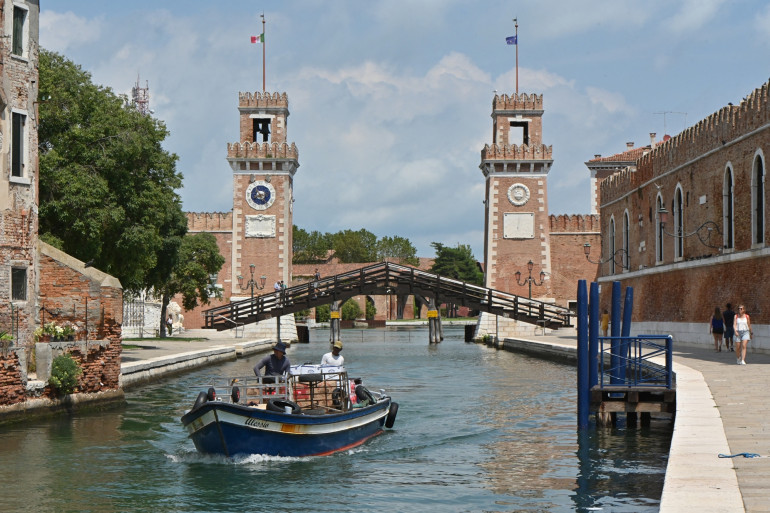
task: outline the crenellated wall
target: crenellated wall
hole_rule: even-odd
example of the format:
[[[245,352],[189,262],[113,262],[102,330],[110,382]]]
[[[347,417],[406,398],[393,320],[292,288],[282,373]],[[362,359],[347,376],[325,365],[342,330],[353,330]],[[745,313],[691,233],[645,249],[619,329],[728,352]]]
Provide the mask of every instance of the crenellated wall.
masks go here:
[[[252,143],[245,141],[243,142],[227,143],[227,158],[262,158],[289,159],[298,160],[298,151],[295,143]]]
[[[188,224],[188,231],[194,232],[201,231],[231,231],[233,224],[232,212],[186,212]]]
[[[713,151],[718,151],[727,143],[748,135],[770,123],[770,81],[756,89],[742,101],[739,106],[728,105],[675,136],[658,145],[651,151],[640,158],[635,172],[626,171],[615,175],[604,181],[601,186],[601,195],[603,204],[616,200],[632,188],[640,186],[671,170],[685,165]]]
[[[493,110],[526,110],[530,111],[543,109],[543,95],[531,94],[524,93],[518,94],[515,93],[510,95],[504,94],[495,96],[493,100]]]
[[[272,93],[268,92],[260,92],[258,91],[253,93],[249,92],[239,92],[239,108],[281,108],[288,109],[288,96],[286,92],[280,93],[276,92]]]
[[[564,214],[560,215],[549,215],[550,227],[550,232],[600,232],[600,216],[589,214],[575,214],[573,215]]]
[[[511,145],[485,144],[484,148],[481,152],[481,157],[482,161],[493,160],[552,160],[552,146],[543,144],[539,145]]]

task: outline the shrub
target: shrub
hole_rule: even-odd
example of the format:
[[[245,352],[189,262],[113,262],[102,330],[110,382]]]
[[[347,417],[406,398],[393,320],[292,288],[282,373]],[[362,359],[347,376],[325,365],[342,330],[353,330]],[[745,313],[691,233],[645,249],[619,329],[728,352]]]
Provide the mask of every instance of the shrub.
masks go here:
[[[355,320],[361,317],[362,313],[361,309],[357,302],[351,298],[346,301],[342,306],[341,311],[341,316],[342,320]]]
[[[57,391],[61,395],[65,395],[73,393],[78,383],[78,377],[82,374],[82,370],[77,362],[68,354],[63,354],[56,357],[53,361],[51,374],[49,382]]]

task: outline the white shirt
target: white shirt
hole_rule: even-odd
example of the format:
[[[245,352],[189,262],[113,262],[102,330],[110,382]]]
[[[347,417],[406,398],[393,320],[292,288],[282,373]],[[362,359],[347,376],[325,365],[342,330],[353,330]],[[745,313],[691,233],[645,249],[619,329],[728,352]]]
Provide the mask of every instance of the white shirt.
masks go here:
[[[340,353],[336,358],[331,351],[328,353],[324,354],[322,358],[321,365],[343,366],[344,361],[344,357]]]

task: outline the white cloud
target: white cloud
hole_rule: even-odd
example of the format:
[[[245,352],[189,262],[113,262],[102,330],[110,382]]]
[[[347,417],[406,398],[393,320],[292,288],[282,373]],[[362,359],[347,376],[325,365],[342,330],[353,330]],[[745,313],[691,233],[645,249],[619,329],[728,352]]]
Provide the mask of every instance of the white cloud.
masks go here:
[[[81,46],[98,40],[102,35],[104,20],[103,16],[90,19],[78,16],[71,12],[59,13],[42,9],[40,16],[40,43],[43,48],[52,49],[60,53],[66,52],[72,48]]]
[[[706,24],[714,19],[722,6],[726,0],[683,0],[674,5],[680,6],[678,12],[674,13],[669,19],[665,21],[665,25],[672,34],[681,35],[702,29]]]

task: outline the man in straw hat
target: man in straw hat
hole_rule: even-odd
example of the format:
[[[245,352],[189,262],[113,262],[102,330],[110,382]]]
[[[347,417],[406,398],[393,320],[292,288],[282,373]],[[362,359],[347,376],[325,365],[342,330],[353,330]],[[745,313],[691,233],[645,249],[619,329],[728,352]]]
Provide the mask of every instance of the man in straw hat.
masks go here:
[[[340,353],[342,349],[342,342],[338,340],[334,344],[331,352],[324,354],[322,358],[321,365],[343,366],[344,361],[344,357]]]

